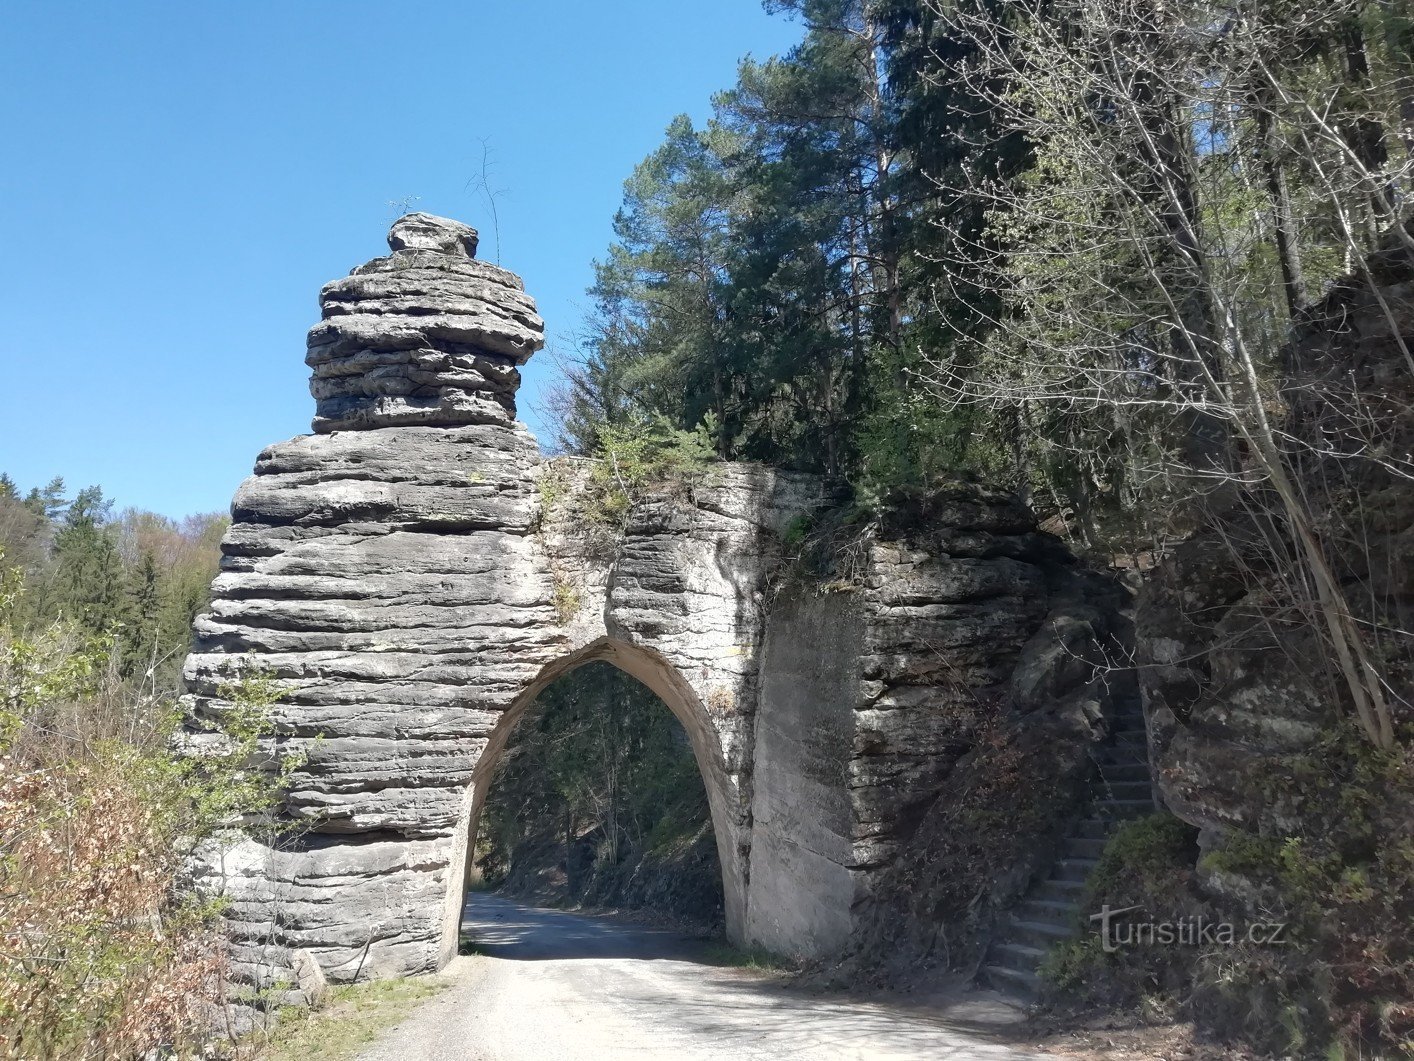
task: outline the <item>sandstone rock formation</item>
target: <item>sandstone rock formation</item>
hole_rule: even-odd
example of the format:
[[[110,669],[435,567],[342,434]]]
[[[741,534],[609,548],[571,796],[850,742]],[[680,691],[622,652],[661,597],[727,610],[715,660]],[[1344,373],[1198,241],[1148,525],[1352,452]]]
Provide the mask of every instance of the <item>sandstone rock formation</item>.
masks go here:
[[[1320,746],[1354,717],[1319,616],[1305,608],[1313,591],[1299,582],[1302,560],[1287,548],[1289,539],[1273,499],[1257,486],[1238,495],[1205,527],[1174,549],[1156,571],[1139,599],[1138,634],[1145,700],[1159,781],[1166,804],[1201,831],[1201,844],[1209,852],[1235,836],[1290,836],[1318,822],[1318,800],[1293,780],[1280,795],[1258,779],[1300,777],[1300,761],[1316,754],[1329,778],[1341,768]],[[1409,350],[1414,341],[1414,255],[1407,234],[1392,233],[1359,272],[1337,283],[1297,321],[1287,352],[1283,427],[1299,457],[1293,462],[1344,591],[1379,660],[1397,716],[1407,719],[1414,655],[1407,632],[1414,610],[1414,489],[1410,485],[1409,456],[1414,449],[1414,379],[1409,370]],[[1392,806],[1393,834],[1414,829],[1414,807]],[[1387,804],[1394,794],[1381,790],[1376,801]],[[1293,610],[1278,610],[1294,598]]]
[[[543,345],[543,324],[518,277],[503,269],[474,259],[478,234],[466,225],[424,214],[409,214],[394,224],[387,240],[393,253],[354,270],[349,277],[327,284],[320,295],[324,321],[310,331],[306,361],[312,370],[311,390],[317,404],[315,432],[407,425],[509,424],[514,420],[518,367]]]
[[[474,260],[475,232],[453,221],[414,214],[393,225],[389,254],[326,286],[308,348],[316,432],[266,449],[235,498],[210,612],[198,618],[185,674],[195,744],[231,707],[228,683],[255,669],[273,675],[286,692],[275,708],[271,758],[298,755],[282,811],[305,829],[274,845],[253,838],[213,855],[206,873],[231,899],[228,917],[236,981],[251,988],[295,987],[295,953],[313,957],[331,982],[433,970],[455,953],[465,864],[480,804],[515,721],[550,680],[589,660],[605,659],[646,683],[685,724],[707,789],[723,875],[728,935],[797,953],[830,954],[862,929],[859,912],[979,734],[963,707],[1004,693],[1006,710],[1043,708],[1059,696],[1099,731],[1104,698],[1091,649],[1110,635],[1108,601],[1078,592],[1069,559],[1009,497],[962,485],[915,517],[933,528],[925,535],[879,525],[861,540],[863,560],[830,593],[790,575],[781,544],[789,527],[828,522],[839,491],[817,478],[747,465],[717,464],[692,488],[642,500],[616,535],[589,535],[573,496],[589,465],[574,459],[543,465],[533,438],[514,418],[518,367],[541,344],[542,324],[515,275]]]

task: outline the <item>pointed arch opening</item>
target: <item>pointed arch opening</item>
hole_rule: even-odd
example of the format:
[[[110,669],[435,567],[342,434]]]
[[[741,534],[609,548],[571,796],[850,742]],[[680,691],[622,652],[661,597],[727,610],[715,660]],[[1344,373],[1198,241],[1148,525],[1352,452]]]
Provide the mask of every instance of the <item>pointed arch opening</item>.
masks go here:
[[[484,820],[488,797],[521,723],[536,712],[540,696],[565,677],[593,663],[614,668],[651,692],[681,725],[705,793],[720,872],[723,921],[727,938],[740,942],[744,926],[749,823],[745,819],[737,778],[729,768],[718,733],[697,694],[677,670],[656,651],[605,636],[545,666],[521,692],[493,730],[475,768],[468,791],[451,872],[458,878],[449,882],[443,928],[443,961],[455,954],[469,882],[473,879],[477,837]]]

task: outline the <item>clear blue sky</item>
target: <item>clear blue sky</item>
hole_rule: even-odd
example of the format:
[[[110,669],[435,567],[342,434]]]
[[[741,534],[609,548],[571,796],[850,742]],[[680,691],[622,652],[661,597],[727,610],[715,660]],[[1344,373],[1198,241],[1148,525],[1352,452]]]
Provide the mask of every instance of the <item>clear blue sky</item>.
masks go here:
[[[552,343],[576,333],[594,260],[607,248],[623,180],[679,112],[705,118],[712,92],[731,85],[739,57],[783,52],[800,36],[797,24],[762,12],[758,0],[660,0],[380,3],[367,0],[268,0],[96,3],[73,0],[9,0],[0,6],[0,224],[9,245],[0,262],[0,467],[26,488],[63,474],[71,488],[100,483],[117,502],[175,515],[224,509],[262,447],[310,429],[302,337],[317,318],[318,287],[386,249],[391,200],[419,196],[414,208],[461,218],[482,229],[482,257],[495,257],[488,211],[466,184],[480,170],[482,137],[495,151],[503,264],[520,273],[539,302]],[[531,406],[549,368],[543,355],[527,367],[520,413],[540,435]]]

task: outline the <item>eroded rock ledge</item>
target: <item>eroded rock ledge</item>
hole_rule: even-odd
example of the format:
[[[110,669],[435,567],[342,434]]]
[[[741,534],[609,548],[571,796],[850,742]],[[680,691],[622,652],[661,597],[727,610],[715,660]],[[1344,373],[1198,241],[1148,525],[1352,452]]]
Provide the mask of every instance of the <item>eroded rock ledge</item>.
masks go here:
[[[514,723],[548,681],[589,660],[606,659],[647,684],[685,724],[709,794],[731,937],[801,954],[830,955],[898,909],[898,873],[925,817],[947,799],[961,768],[1002,723],[1053,752],[1062,789],[1105,724],[1104,664],[1120,628],[1118,595],[1084,575],[1011,497],[963,483],[877,525],[863,542],[862,567],[834,592],[795,578],[782,543],[795,525],[828,522],[840,490],[818,478],[749,465],[717,464],[693,490],[642,499],[606,551],[570,498],[548,507],[539,486],[546,470],[533,437],[514,419],[517,367],[541,345],[542,324],[516,276],[474,260],[475,232],[455,222],[413,214],[393,226],[390,254],[325,287],[309,346],[316,433],[268,447],[237,494],[211,610],[199,618],[185,673],[193,731],[229,711],[228,683],[255,668],[275,676],[286,692],[275,710],[271,756],[298,754],[282,812],[305,829],[276,848],[253,840],[212,855],[207,875],[230,895],[229,924],[236,982],[296,1002],[294,955],[304,951],[334,982],[433,970],[455,953],[466,856],[482,798]],[[982,843],[1018,832],[1005,818],[973,825]],[[1062,791],[1046,820],[1029,825],[1028,843],[1067,809]],[[573,480],[587,465],[572,459],[554,474]],[[1001,902],[1016,882],[996,881]]]

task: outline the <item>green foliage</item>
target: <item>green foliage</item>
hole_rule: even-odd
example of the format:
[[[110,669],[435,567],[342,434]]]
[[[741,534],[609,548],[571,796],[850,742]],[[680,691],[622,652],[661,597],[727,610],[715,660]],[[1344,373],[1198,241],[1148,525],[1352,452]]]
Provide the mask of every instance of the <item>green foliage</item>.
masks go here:
[[[347,1061],[364,1052],[380,1033],[401,1023],[418,1004],[435,996],[450,986],[451,981],[437,976],[420,976],[397,979],[385,979],[334,987],[327,1002],[316,1009],[301,1007],[282,1012],[279,1021],[272,1030],[253,1033],[246,1042],[265,1061]]]
[[[711,845],[706,795],[690,743],[681,726],[660,699],[609,663],[590,663],[550,684],[519,725],[488,793],[477,840],[477,861],[487,887],[507,886],[546,900],[572,901],[594,896],[597,881],[610,890],[617,869],[688,861],[704,837]],[[708,909],[669,911],[710,918],[722,902],[715,856],[685,888],[696,906],[705,901]],[[660,901],[671,901],[670,888],[660,889]],[[704,900],[697,893],[704,888],[713,894]]]
[[[1103,902],[1122,905],[1169,900],[1174,887],[1186,887],[1197,853],[1195,829],[1175,816],[1165,811],[1122,824],[1107,842],[1099,861],[1087,884],[1088,905],[1093,909]]]
[[[802,514],[793,518],[782,534],[781,538],[782,546],[788,556],[798,554],[805,544],[814,524],[814,517],[810,514]]]
[[[1081,990],[1099,978],[1110,976],[1112,969],[1099,937],[1094,935],[1083,935],[1078,938],[1055,945],[1047,953],[1038,970],[1039,976],[1052,988],[1065,992]]]
[[[542,466],[541,473],[537,481],[537,487],[540,498],[542,518],[553,513],[568,494],[568,483],[562,471],[552,463]]]
[[[558,621],[562,624],[568,623],[578,614],[581,603],[581,595],[577,588],[560,573],[555,572],[552,600]]]
[[[217,987],[223,957],[214,934],[221,903],[180,886],[187,860],[200,844],[221,843],[268,820],[291,762],[270,772],[257,763],[270,732],[269,709],[280,690],[267,678],[253,676],[224,691],[230,705],[221,721],[206,724],[210,738],[198,754],[187,754],[191,736],[172,697],[128,677],[123,662],[125,627],[96,622],[95,613],[78,608],[47,617],[31,602],[24,570],[7,564],[0,547],[0,942],[0,1052],[7,1056],[85,1058],[142,1055],[150,1051],[189,1048],[205,1027],[198,1015]],[[100,591],[117,549],[103,531],[101,494],[90,490],[69,506],[55,543],[60,585],[99,609],[112,601]]]
[[[1167,1013],[1180,1004],[1216,1034],[1290,1056],[1316,1056],[1329,1049],[1374,1057],[1409,1040],[1414,1018],[1409,1002],[1414,984],[1414,942],[1408,910],[1414,891],[1414,842],[1408,838],[1406,808],[1414,804],[1414,777],[1406,751],[1376,750],[1349,725],[1325,733],[1307,753],[1273,759],[1251,778],[1265,806],[1284,809],[1302,824],[1296,834],[1272,834],[1227,830],[1203,855],[1195,876],[1194,831],[1169,813],[1125,824],[1109,841],[1087,886],[1084,908],[1141,906],[1149,917],[1161,920],[1200,916],[1234,922],[1238,941],[1233,946],[1167,947],[1134,946],[1106,955],[1091,934],[1054,951],[1044,966],[1053,1000],[1134,1007],[1155,995],[1166,999]],[[1243,939],[1248,923],[1284,923],[1282,945],[1263,946]],[[1221,900],[1209,900],[1197,885],[1199,875],[1218,881]]]
[[[595,320],[584,363],[570,373],[571,407],[563,432],[570,447],[585,454],[599,452],[601,426],[657,414],[684,430],[705,423],[716,455],[854,476],[861,468],[859,429],[869,414],[888,425],[911,476],[919,465],[917,432],[940,418],[913,401],[919,324],[937,292],[902,259],[911,235],[926,227],[925,215],[903,193],[920,194],[927,181],[907,182],[900,173],[909,148],[898,140],[897,112],[883,66],[889,34],[876,5],[850,0],[804,0],[773,5],[802,19],[803,41],[786,56],[741,63],[736,84],[715,98],[713,119],[701,130],[682,117],[670,124],[664,142],[629,177],[608,257],[597,265]]]
[[[620,529],[635,505],[651,488],[690,488],[705,475],[713,456],[710,438],[710,422],[692,431],[675,429],[661,415],[649,418],[602,425],[599,431],[597,455],[601,458],[590,473],[587,496],[582,499],[586,514],[596,522]]]

